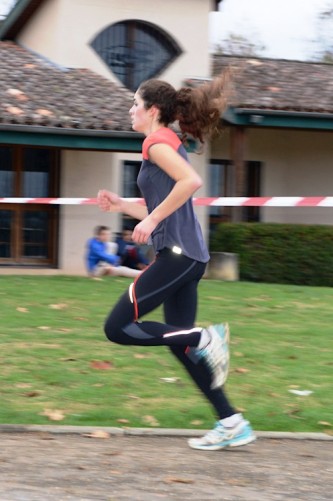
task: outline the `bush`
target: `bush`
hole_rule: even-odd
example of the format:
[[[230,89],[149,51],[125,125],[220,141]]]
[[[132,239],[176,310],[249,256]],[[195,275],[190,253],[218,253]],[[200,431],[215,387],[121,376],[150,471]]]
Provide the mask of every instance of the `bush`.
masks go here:
[[[316,225],[303,225],[263,223],[223,223],[218,226],[211,242],[211,251],[230,252],[239,254],[240,270],[240,280],[275,283],[323,286],[333,286],[333,227]]]

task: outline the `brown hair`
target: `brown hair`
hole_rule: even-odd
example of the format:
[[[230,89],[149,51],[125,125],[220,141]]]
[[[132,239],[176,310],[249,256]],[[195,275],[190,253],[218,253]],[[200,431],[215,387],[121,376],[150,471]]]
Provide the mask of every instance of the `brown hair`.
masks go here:
[[[110,227],[102,225],[98,226],[96,226],[94,230],[94,232],[95,236],[99,236],[102,232],[106,231],[110,231]]]
[[[148,80],[140,85],[138,92],[145,104],[145,108],[148,109],[154,105],[159,109],[160,113],[159,122],[168,125],[177,120],[184,138],[189,134],[203,143],[205,137],[209,137],[220,128],[221,115],[227,105],[227,100],[229,92],[230,75],[229,71],[224,73],[212,80],[196,87],[183,87],[177,91],[168,83],[161,80],[155,79]]]

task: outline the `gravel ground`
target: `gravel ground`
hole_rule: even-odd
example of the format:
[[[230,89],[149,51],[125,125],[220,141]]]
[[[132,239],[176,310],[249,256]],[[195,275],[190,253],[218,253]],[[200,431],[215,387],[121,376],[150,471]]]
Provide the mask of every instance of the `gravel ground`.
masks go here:
[[[318,501],[333,499],[333,441],[300,440],[259,438],[256,442],[246,447],[215,452],[205,452],[189,449],[185,437],[147,436],[110,436],[106,438],[97,438],[80,434],[53,434],[48,432],[0,433],[1,444],[0,463],[0,501],[116,501],[120,500],[137,501],[171,500],[272,501],[276,500],[293,501],[303,500]]]

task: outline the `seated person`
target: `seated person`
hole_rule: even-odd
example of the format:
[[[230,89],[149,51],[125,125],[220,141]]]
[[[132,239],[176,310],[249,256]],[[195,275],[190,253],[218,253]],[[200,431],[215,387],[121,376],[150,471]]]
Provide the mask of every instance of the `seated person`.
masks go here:
[[[96,278],[107,275],[118,276],[126,276],[124,277],[134,278],[140,274],[142,270],[137,270],[131,269],[125,266],[120,266],[121,258],[114,253],[109,252],[112,244],[110,241],[111,232],[109,227],[105,226],[97,226],[94,233],[94,237],[89,239],[87,243],[86,260],[86,265],[89,276]]]
[[[148,265],[148,261],[143,254],[139,246],[135,244],[132,240],[132,231],[129,227],[125,227],[122,232],[121,236],[116,239],[116,243],[118,244],[118,250],[117,254],[121,259],[121,264],[130,268],[142,270]]]

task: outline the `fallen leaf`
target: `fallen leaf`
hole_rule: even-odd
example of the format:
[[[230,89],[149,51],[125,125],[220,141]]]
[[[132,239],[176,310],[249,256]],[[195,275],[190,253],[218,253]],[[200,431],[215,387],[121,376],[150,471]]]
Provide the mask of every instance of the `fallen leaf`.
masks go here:
[[[139,359],[144,359],[149,358],[148,356],[140,353],[136,353],[132,356],[134,356],[134,358]]]
[[[142,419],[144,423],[149,425],[152,426],[159,426],[159,423],[154,416],[148,415],[145,416],[144,415]]]
[[[103,430],[94,430],[93,432],[84,434],[82,436],[90,438],[107,439],[109,439],[111,434]]]
[[[168,477],[170,478],[165,478],[164,482],[165,481],[167,483],[176,483],[189,484],[193,484],[194,482],[195,481],[191,479],[187,479],[178,477]]]
[[[160,378],[161,381],[168,383],[174,383],[180,380],[180,378],[178,377],[167,377],[163,378]]]
[[[41,392],[37,391],[31,391],[26,393],[22,396],[29,397],[36,397],[41,395]]]
[[[195,426],[199,426],[203,424],[203,421],[199,420],[194,420],[190,422],[190,424]]]
[[[244,354],[240,352],[237,352],[237,351],[233,353],[234,356],[239,357],[244,357]]]
[[[117,418],[117,422],[125,424],[127,424],[131,422],[127,419],[123,418],[119,418],[118,420]]]
[[[293,416],[301,412],[301,409],[299,408],[295,408],[288,410],[287,413],[289,416]]]
[[[246,368],[240,367],[238,368],[237,369],[236,367],[235,372],[244,374],[250,372],[250,370]]]
[[[38,437],[42,440],[54,440],[56,439],[55,436],[54,437],[51,433],[45,432],[40,432],[38,435]]]
[[[47,417],[48,417],[49,420],[56,421],[60,421],[64,419],[65,417],[65,415],[63,411],[54,409],[55,410],[46,409],[40,414]]]
[[[114,368],[112,363],[110,361],[106,361],[92,360],[90,363],[90,367],[97,370],[109,370]]]
[[[49,308],[59,310],[65,309],[67,306],[68,305],[64,303],[60,303],[58,304],[51,304],[50,303]]]
[[[318,421],[318,424],[323,426],[327,426],[331,427],[333,425],[329,422],[325,421]]]
[[[27,308],[23,307],[18,307],[15,309],[19,312],[26,313],[29,311]]]
[[[48,326],[39,326],[38,329],[43,330],[48,330],[51,328]]]
[[[246,479],[234,478],[229,478],[225,480],[227,481],[226,482],[231,485],[242,486],[246,486],[248,483]]]

